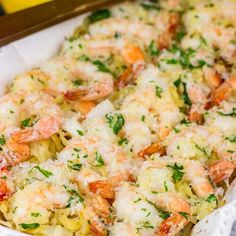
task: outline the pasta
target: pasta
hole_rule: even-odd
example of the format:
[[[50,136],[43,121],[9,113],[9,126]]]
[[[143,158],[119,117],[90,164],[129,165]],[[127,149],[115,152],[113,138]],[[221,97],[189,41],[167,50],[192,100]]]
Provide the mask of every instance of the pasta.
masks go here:
[[[0,224],[13,229],[33,235],[44,236],[86,236],[90,235],[103,236],[147,236],[190,235],[195,224],[216,209],[224,205],[224,195],[235,177],[236,129],[236,101],[235,97],[236,83],[235,57],[236,53],[236,2],[232,0],[202,0],[198,1],[184,0],[148,0],[142,1],[138,0],[95,11],[85,18],[83,24],[76,29],[74,34],[64,41],[57,55],[37,68],[16,76],[0,101]]]

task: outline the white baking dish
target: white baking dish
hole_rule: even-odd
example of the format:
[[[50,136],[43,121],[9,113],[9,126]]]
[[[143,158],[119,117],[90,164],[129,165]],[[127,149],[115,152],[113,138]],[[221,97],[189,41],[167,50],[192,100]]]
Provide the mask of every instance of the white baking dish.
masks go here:
[[[14,76],[31,68],[40,65],[40,63],[55,55],[65,37],[71,34],[76,27],[80,24],[85,16],[85,15],[79,16],[44,30],[0,48],[0,94],[4,93],[4,88],[6,84],[13,80]],[[226,205],[206,217],[197,224],[194,228],[192,235],[195,236],[236,236],[236,226],[234,232],[232,229],[233,222],[236,221],[236,180],[235,180],[228,191],[225,197]],[[0,236],[23,236],[24,234],[0,226]]]

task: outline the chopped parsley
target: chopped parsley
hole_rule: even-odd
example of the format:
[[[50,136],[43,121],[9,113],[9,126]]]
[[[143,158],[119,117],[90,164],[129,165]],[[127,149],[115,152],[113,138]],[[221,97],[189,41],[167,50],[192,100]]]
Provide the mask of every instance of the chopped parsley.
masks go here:
[[[228,113],[219,112],[217,113],[223,116],[225,116],[236,117],[236,108],[234,108],[233,107],[232,112]]]
[[[173,171],[172,178],[174,181],[175,182],[181,181],[184,174],[185,173],[181,170],[183,170],[183,166],[179,165],[176,163],[173,165],[167,165],[167,167],[171,168]]]
[[[188,119],[187,121],[185,118],[179,122],[181,123],[179,124],[189,126],[190,122],[191,123]]]
[[[166,181],[164,181],[164,187],[166,192],[168,192],[168,187]]]
[[[231,142],[236,142],[236,135],[232,137],[226,137],[225,139]],[[0,142],[0,144],[1,144],[1,143]]]
[[[33,223],[29,224],[24,223],[20,224],[21,228],[26,229],[35,229],[39,227],[41,225],[38,223]]]
[[[165,220],[165,219],[169,218],[171,214],[168,212],[164,211],[160,211],[159,214],[160,217]]]
[[[106,9],[102,9],[100,10],[94,11],[89,17],[90,22],[94,23],[92,22],[94,22],[103,20],[108,18],[111,17],[111,13],[110,10]]]
[[[93,61],[93,64],[97,66],[98,70],[98,71],[106,73],[108,73],[112,74],[112,72],[110,70],[105,64],[98,60],[94,60],[96,61]]]
[[[121,146],[124,144],[128,144],[128,139],[124,138],[118,141],[118,145]]]
[[[142,115],[141,119],[144,123],[145,121],[145,117],[146,119],[145,115]]]
[[[90,61],[89,57],[83,54],[83,56],[82,54],[79,58],[78,56],[78,60],[83,61]]]
[[[121,33],[119,32],[115,32],[115,35],[114,36],[116,39],[121,38]]]
[[[152,226],[151,223],[149,221],[146,221],[142,223],[142,227],[145,228],[155,229],[154,228],[153,224]]]
[[[73,170],[80,171],[82,167],[82,164],[78,163],[77,164],[73,164],[73,162],[69,161],[68,160],[68,164],[67,164],[69,168]]]
[[[83,131],[76,129],[78,130],[76,130],[79,135],[82,136],[84,135]]]
[[[114,134],[118,134],[120,130],[121,130],[124,125],[125,121],[123,115],[119,113],[114,113],[116,114],[106,114],[106,118],[110,128],[113,130]]]
[[[95,161],[94,166],[99,167],[104,165],[105,164],[103,159],[101,155],[101,153],[100,155],[97,151],[95,154]]]
[[[21,126],[24,127],[32,127],[33,125],[31,121],[31,118],[26,118],[26,119],[21,121]]]
[[[4,145],[6,142],[4,135],[3,134],[0,138],[0,145]]]
[[[181,91],[182,96],[182,100],[183,99],[185,104],[189,106],[193,105],[192,104],[192,103],[188,95],[187,90],[187,86],[185,82],[181,81],[181,79],[179,79],[175,81],[174,84],[176,88],[180,91]]]
[[[38,170],[40,172],[47,178],[50,178],[48,177],[53,176],[53,172],[52,174],[50,171],[43,169],[39,166],[38,165],[34,167],[32,167]]]
[[[174,127],[173,129],[175,133],[179,133],[180,131],[178,128]]]
[[[141,6],[147,10],[154,10],[159,11],[160,9],[161,8],[154,3],[150,1],[147,1],[141,4]]]
[[[75,87],[81,86],[83,83],[83,81],[79,79],[78,79],[74,81],[72,81],[72,82]]]
[[[209,154],[207,152],[205,147],[200,147],[196,142],[195,144],[196,148],[202,152],[203,154],[209,158],[210,158]]]
[[[136,203],[142,200],[140,199],[142,198],[138,198],[138,199],[133,202]]]
[[[148,48],[149,50],[149,54],[152,56],[158,56],[160,53],[159,49],[158,49],[156,44],[155,41],[152,41],[149,46]]]
[[[186,32],[184,31],[179,31],[178,33],[177,31],[176,37],[176,41],[179,42],[183,39],[182,38],[186,35]]]
[[[216,201],[214,202],[218,203],[218,201],[215,195],[214,194],[210,194],[212,195],[208,195],[210,196],[205,200],[210,203]]]
[[[75,201],[77,203],[83,203],[84,201],[83,195],[82,197],[76,190],[72,189],[68,189],[67,192],[72,195],[69,199],[66,208],[70,208],[73,201]],[[67,189],[67,188],[65,185],[64,187]]]
[[[31,215],[33,217],[39,217],[40,215],[40,213],[38,212],[32,212]]]
[[[187,220],[188,218],[188,213],[184,212],[179,212],[179,214],[186,218]]]
[[[161,87],[157,86],[155,88],[155,93],[157,97],[161,98],[161,94],[163,93],[163,89]]]

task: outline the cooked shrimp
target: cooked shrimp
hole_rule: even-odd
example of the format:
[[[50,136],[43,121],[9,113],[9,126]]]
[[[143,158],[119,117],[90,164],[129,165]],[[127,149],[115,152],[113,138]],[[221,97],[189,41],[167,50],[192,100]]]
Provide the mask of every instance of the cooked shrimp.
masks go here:
[[[153,204],[146,200],[146,198],[139,193],[138,188],[127,183],[122,183],[116,190],[116,197],[113,205],[116,211],[118,221],[122,219],[122,222],[130,226],[129,232],[137,232],[141,235],[151,235],[154,233],[156,226],[160,224],[162,220],[158,214],[157,210]],[[120,228],[112,227],[112,234],[116,230],[123,230]],[[116,235],[121,235],[121,231],[116,231]]]
[[[155,232],[155,236],[160,236],[175,235],[183,229],[184,227],[188,222],[185,217],[178,213],[173,213],[172,215],[162,222],[158,228]]]
[[[89,33],[94,37],[96,37],[100,35],[107,36],[115,35],[116,31],[122,34],[126,34],[128,33],[129,35],[137,37],[143,40],[146,46],[149,46],[152,40],[156,41],[158,37],[158,35],[156,29],[155,31],[153,26],[146,24],[139,20],[135,20],[125,19],[117,17],[116,17],[104,20],[101,22],[90,25],[89,29]]]
[[[216,89],[221,85],[222,81],[222,80],[219,75],[213,68],[206,67],[205,66],[203,70],[204,76],[204,78],[207,83],[207,84],[212,90]]]
[[[51,214],[50,211],[56,208],[64,208],[67,204],[69,199],[69,195],[63,187],[52,185],[39,181],[36,181],[31,184],[26,186],[23,190],[19,190],[15,193],[14,198],[11,204],[11,208],[14,212],[12,220],[16,224],[17,228],[22,230],[19,224],[26,223],[34,223],[35,219],[31,213],[38,212],[39,214],[36,221],[40,224],[45,224],[49,222],[49,218]]]
[[[227,100],[232,96],[234,90],[235,92],[236,88],[236,76],[230,78],[220,85],[216,90],[212,92],[208,102],[206,105],[207,110],[208,109],[214,106],[216,106],[220,105],[221,102]]]
[[[206,171],[203,166],[199,161],[188,161],[186,167],[186,175],[187,177],[191,183],[193,189],[198,197],[202,197],[203,198],[208,196],[213,193],[214,193],[214,191],[213,187],[207,178],[206,173],[207,175]]]
[[[138,153],[139,156],[143,158],[145,158],[145,156],[149,156],[155,153],[159,153],[161,156],[165,154],[165,148],[159,143],[154,143],[152,144],[148,147]]]
[[[69,90],[65,93],[65,97],[70,100],[75,100],[79,99],[82,101],[93,101],[98,100],[107,96],[113,91],[113,78],[111,74],[106,72],[103,72],[99,71],[98,67],[95,65],[89,62],[78,61],[76,64],[75,72],[77,76],[81,78],[83,81],[87,82],[87,85],[83,85],[79,88],[71,91]]]
[[[156,196],[155,202],[157,205],[159,207],[170,212],[172,212],[172,215],[162,222],[159,226],[155,232],[155,235],[161,236],[162,235],[173,235],[177,234],[180,230],[182,230],[185,225],[189,222],[188,218],[190,215],[190,206],[188,202],[184,199],[180,197],[179,198],[176,194],[170,193],[161,193]],[[178,213],[183,213],[188,215],[186,217]]]
[[[219,160],[221,161],[217,161],[214,163],[209,165],[208,168],[209,174],[212,179],[215,183],[217,183],[228,178],[232,175],[235,168],[234,164],[229,160]]]
[[[137,82],[137,87],[135,91],[126,97],[122,106],[121,110],[125,117],[126,122],[124,128],[124,130],[129,141],[130,148],[133,148],[134,153],[138,153],[146,148],[160,139],[162,140],[166,137],[173,126],[183,118],[176,103],[175,102],[168,88],[168,81],[162,80],[158,70],[149,64],[148,66],[139,76]]]
[[[111,54],[115,54],[120,55],[123,59],[128,68],[121,75],[116,82],[118,88],[120,88],[131,82],[137,75],[143,67],[144,62],[145,58],[142,50],[139,46],[132,42],[125,39],[100,40],[92,39],[86,41],[78,39],[73,42],[68,42],[70,46],[61,52],[66,55],[71,55],[76,58],[86,56],[94,58],[98,58],[102,56],[106,57]],[[84,46],[77,47],[78,43]],[[67,43],[66,45],[63,47],[67,47]],[[72,50],[71,48],[76,48]]]

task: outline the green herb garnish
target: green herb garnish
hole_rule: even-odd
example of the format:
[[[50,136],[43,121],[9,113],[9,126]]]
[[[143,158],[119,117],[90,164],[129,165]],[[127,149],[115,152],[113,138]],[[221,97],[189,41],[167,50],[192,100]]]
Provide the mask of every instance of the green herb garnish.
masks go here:
[[[30,118],[26,118],[26,119],[21,121],[21,126],[24,127],[32,127],[31,119]]]
[[[169,218],[171,214],[168,212],[164,211],[160,211],[159,214],[159,216],[163,219],[165,219]]]
[[[152,41],[149,46],[148,48],[149,50],[149,54],[152,56],[158,56],[160,53],[159,49],[158,49],[156,44],[155,41]]]
[[[121,130],[124,125],[125,122],[122,114],[118,113],[114,113],[116,114],[111,115],[113,114],[107,114],[106,117],[108,123],[110,128],[113,130],[114,134],[118,134],[120,130]]]
[[[53,175],[50,171],[43,169],[39,166],[34,166],[36,167],[32,167],[38,170],[40,172],[47,178],[51,177],[49,176],[53,176]]]
[[[173,171],[172,180],[173,178],[174,182],[176,182],[181,181],[184,174],[185,173],[181,170],[183,170],[183,166],[179,165],[176,163],[173,165],[167,165],[167,167],[171,168]]]
[[[210,203],[216,201],[214,202],[218,203],[218,201],[215,195],[214,194],[210,194],[212,195],[208,195],[210,196],[205,200]]]
[[[90,22],[94,23],[92,22],[94,22],[103,20],[108,18],[111,17],[111,13],[110,10],[106,9],[102,9],[100,10],[94,11],[89,17]]]
[[[98,60],[94,60],[96,61],[93,61],[93,64],[97,66],[98,70],[98,71],[106,73],[108,73],[112,74],[112,72],[110,70],[105,64]]]
[[[232,112],[228,113],[219,112],[217,113],[223,116],[225,116],[236,117],[236,108],[234,108],[233,107]]]
[[[82,167],[82,163],[81,165],[80,163],[74,164],[70,161],[68,161],[68,167],[73,170],[80,171]]]
[[[33,223],[29,224],[24,223],[20,224],[21,228],[26,229],[34,229],[39,227],[41,225],[38,223]]]
[[[6,142],[4,135],[3,134],[0,138],[0,145],[4,145]]]
[[[95,154],[95,162],[94,166],[99,167],[104,165],[105,164],[103,159],[101,155],[101,153],[100,155],[97,151]]]
[[[157,86],[155,88],[155,93],[157,97],[161,98],[161,94],[163,93],[163,89],[161,87]]]

